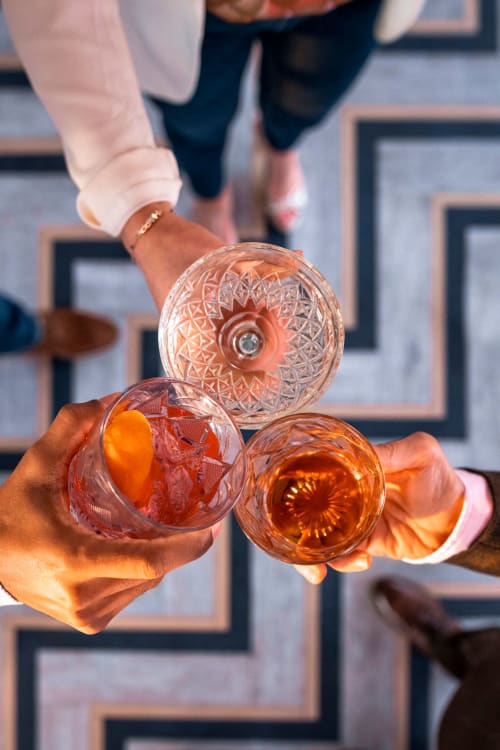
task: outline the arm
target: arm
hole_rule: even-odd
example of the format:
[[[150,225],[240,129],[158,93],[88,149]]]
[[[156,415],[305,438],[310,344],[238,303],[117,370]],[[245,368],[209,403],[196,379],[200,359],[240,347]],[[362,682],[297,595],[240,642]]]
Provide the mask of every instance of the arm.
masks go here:
[[[4,0],[2,7],[16,48],[36,91],[52,118],[61,136],[69,172],[79,189],[77,208],[83,222],[112,235],[120,235],[127,249],[132,244],[136,232],[153,210],[159,206],[165,209],[165,215],[151,231],[141,239],[134,256],[144,275],[156,304],[160,309],[171,286],[188,265],[206,252],[220,247],[224,242],[198,225],[168,213],[177,200],[181,185],[175,158],[170,150],[156,147],[120,19],[117,0],[30,0],[29,5],[21,0]]]
[[[29,4],[18,0],[4,0],[3,9],[15,46],[36,92],[48,111],[61,135],[69,172],[80,190],[77,207],[83,221],[113,235],[118,235],[129,217],[140,207],[157,200],[165,200],[175,205],[181,185],[175,160],[171,151],[155,146],[152,130],[145,110],[120,19],[117,0],[90,0],[83,2],[64,0],[30,0]]]
[[[92,402],[67,406],[62,409],[45,435],[28,450],[14,471],[0,489],[0,583],[13,598],[85,633],[95,633],[102,629],[133,599],[157,585],[166,573],[201,556],[212,544],[213,534],[210,530],[174,535],[168,538],[144,540],[134,539],[106,539],[79,526],[70,516],[66,486],[68,465],[73,455],[104,408],[102,402]],[[2,596],[1,603],[10,603]]]

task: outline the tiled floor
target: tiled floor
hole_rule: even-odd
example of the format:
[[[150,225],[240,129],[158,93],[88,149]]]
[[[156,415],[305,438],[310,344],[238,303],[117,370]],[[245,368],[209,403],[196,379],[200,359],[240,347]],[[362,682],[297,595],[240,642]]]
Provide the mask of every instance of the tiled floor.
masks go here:
[[[378,574],[395,571],[427,582],[466,626],[500,621],[500,585],[497,580],[445,565],[420,568],[378,560],[370,572],[349,577],[331,575],[321,590],[309,588],[293,570],[248,547],[236,527],[229,527],[206,558],[169,576],[162,586],[133,604],[106,633],[93,639],[70,632],[32,611],[18,608],[0,611],[1,747],[5,750],[289,750],[333,750],[342,746],[364,750],[431,750],[438,718],[453,684],[440,670],[430,668],[374,616],[368,598],[369,584]],[[289,241],[321,269],[340,295],[347,329],[345,353],[338,376],[320,407],[354,423],[374,442],[423,428],[438,436],[453,464],[492,468],[499,467],[500,431],[495,405],[500,401],[500,349],[498,296],[500,221],[500,52],[494,0],[436,0],[428,5],[425,24],[396,49],[377,53],[338,113],[304,142],[302,151],[311,199],[305,223]],[[25,447],[43,430],[59,404],[119,390],[136,379],[159,372],[154,330],[156,315],[142,278],[118,244],[81,228],[74,208],[75,190],[66,175],[54,131],[40,104],[16,74],[5,32],[0,23],[0,285],[28,305],[71,303],[113,316],[123,334],[114,349],[73,365],[38,366],[25,358],[3,357],[0,364],[0,473],[5,476]],[[245,237],[260,230],[248,188],[252,85],[248,85],[228,156],[237,191],[239,224]],[[188,210],[188,190],[181,199],[181,210]]]

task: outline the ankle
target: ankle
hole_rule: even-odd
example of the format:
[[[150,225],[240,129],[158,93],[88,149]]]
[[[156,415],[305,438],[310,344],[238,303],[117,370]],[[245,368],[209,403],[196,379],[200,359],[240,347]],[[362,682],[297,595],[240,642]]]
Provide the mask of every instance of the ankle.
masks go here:
[[[233,194],[231,185],[227,185],[218,195],[212,198],[207,198],[198,196],[194,198],[191,216],[192,220],[201,225],[223,240],[224,244],[235,244],[238,240],[237,231],[233,216]]]

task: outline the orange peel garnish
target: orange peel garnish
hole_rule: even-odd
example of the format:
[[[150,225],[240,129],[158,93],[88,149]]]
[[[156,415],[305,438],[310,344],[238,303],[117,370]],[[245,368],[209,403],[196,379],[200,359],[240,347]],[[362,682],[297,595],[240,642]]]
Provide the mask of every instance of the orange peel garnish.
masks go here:
[[[140,412],[135,409],[121,412],[111,419],[106,428],[103,439],[104,453],[108,469],[113,480],[119,490],[137,505],[142,505],[146,503],[150,493],[145,486],[150,475],[154,454],[151,427],[146,417]]]

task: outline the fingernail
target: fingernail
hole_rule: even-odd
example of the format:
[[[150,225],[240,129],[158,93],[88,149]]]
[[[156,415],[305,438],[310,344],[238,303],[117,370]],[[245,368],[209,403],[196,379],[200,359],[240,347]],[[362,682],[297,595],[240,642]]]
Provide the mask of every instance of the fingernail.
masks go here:
[[[368,556],[364,555],[360,556],[355,559],[352,564],[355,569],[359,571],[367,570],[369,566]]]
[[[323,577],[317,569],[313,568],[305,567],[301,567],[299,571],[302,576],[310,583],[316,585],[322,582]]]

